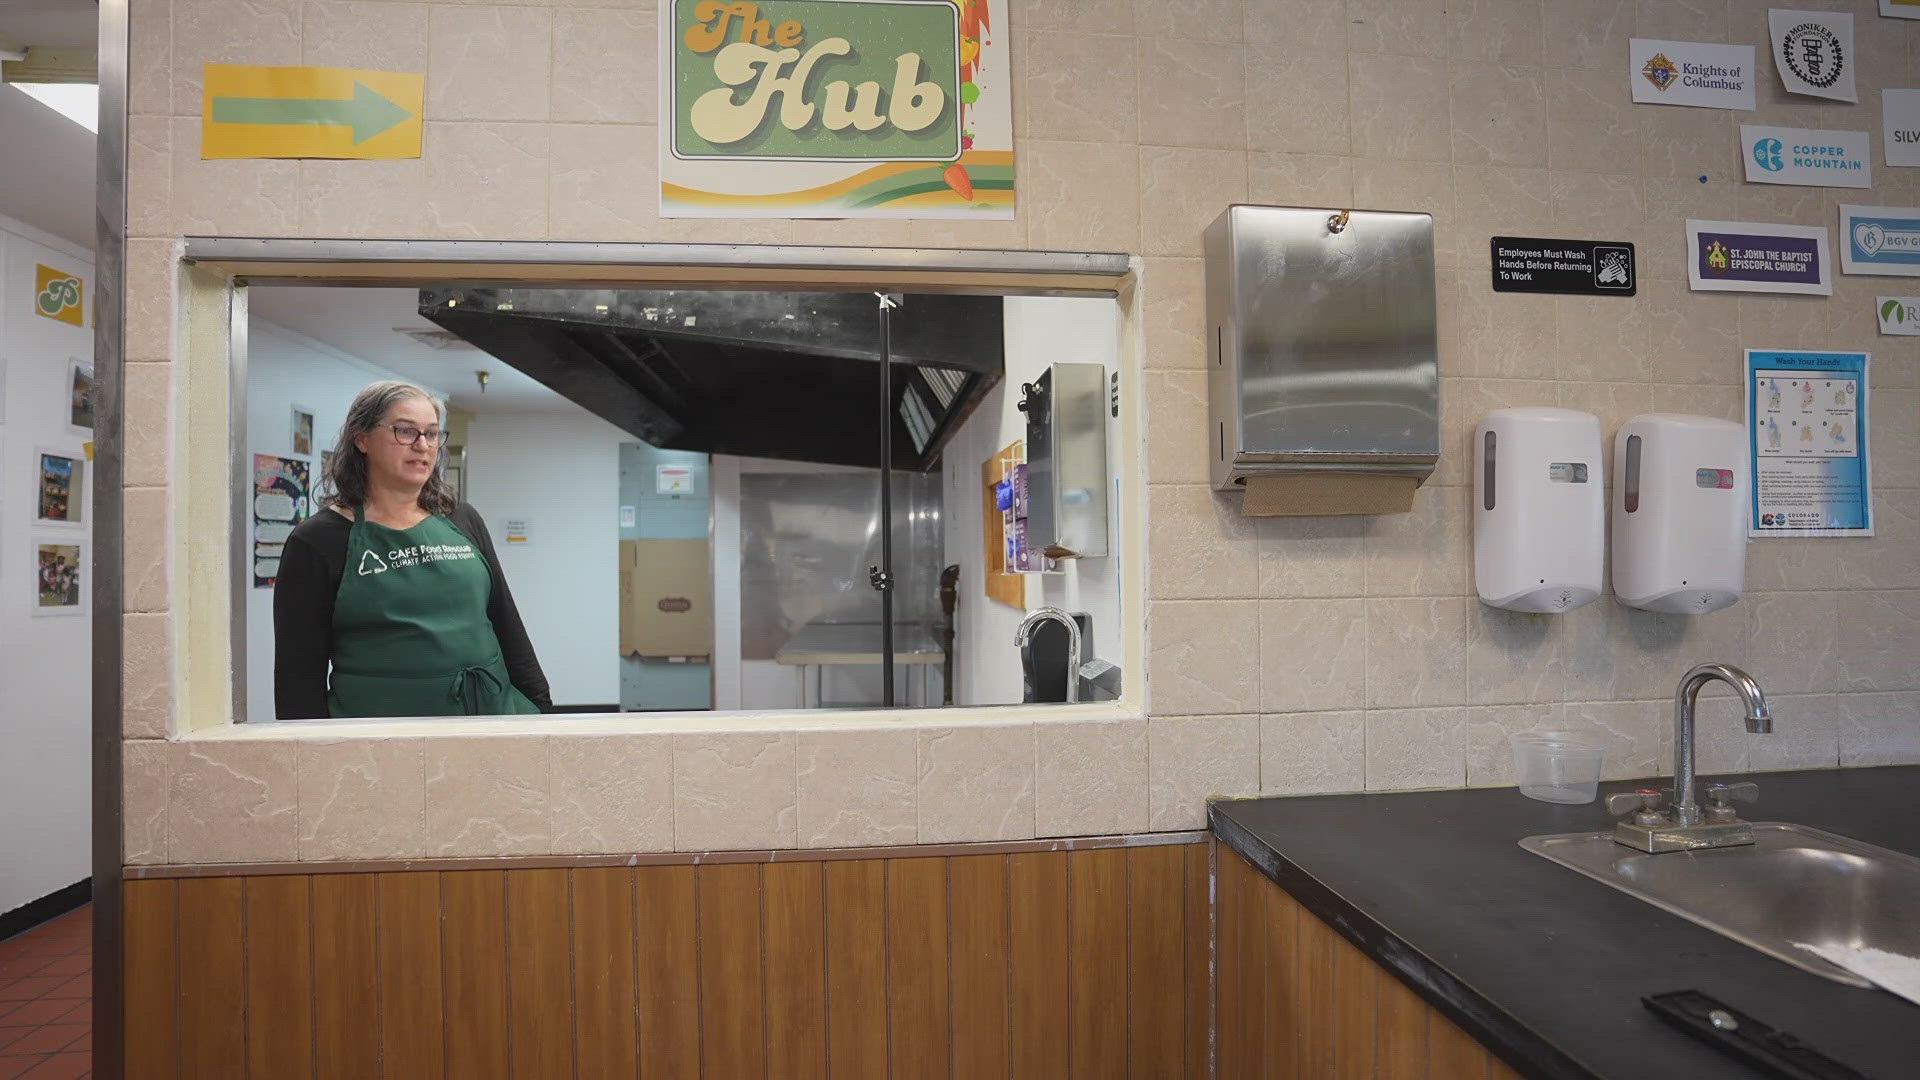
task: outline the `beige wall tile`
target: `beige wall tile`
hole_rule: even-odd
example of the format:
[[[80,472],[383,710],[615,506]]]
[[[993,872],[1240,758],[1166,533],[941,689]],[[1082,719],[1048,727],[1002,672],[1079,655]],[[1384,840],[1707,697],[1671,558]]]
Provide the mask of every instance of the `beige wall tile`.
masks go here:
[[[1243,3],[1238,0],[1133,0],[1135,33],[1143,38],[1157,37],[1220,42],[1240,41],[1243,30]]]
[[[1148,371],[1144,375],[1145,399],[1149,454],[1147,478],[1155,484],[1200,484],[1209,482],[1209,456],[1212,452],[1205,440],[1210,424],[1206,373],[1202,371]]]
[[[1567,701],[1613,701],[1670,699],[1681,676],[1695,664],[1713,661],[1743,663],[1750,633],[1750,608],[1743,604],[1702,616],[1667,615],[1630,608],[1605,597],[1562,617]]]
[[[1873,517],[1876,535],[1860,545],[1862,550],[1846,563],[1849,579],[1866,588],[1910,590],[1920,588],[1920,490],[1883,490],[1874,494]]]
[[[1599,173],[1560,171],[1551,172],[1552,212],[1556,221],[1581,236],[1595,236],[1640,243],[1644,229],[1641,182],[1637,175],[1619,171]],[[1615,162],[1617,168],[1631,168],[1631,157]]]
[[[422,857],[426,851],[426,797],[422,740],[414,739],[309,740],[298,743],[298,851],[300,861],[328,861]]]
[[[750,732],[674,735],[674,849],[684,851],[798,847],[796,800],[796,734]]]
[[[1139,249],[1140,213],[1137,152],[1131,145],[1028,141],[1022,148],[1019,198],[1029,220],[1034,245],[1043,249],[1129,251]]]
[[[171,53],[173,114],[198,117],[202,110],[202,80],[204,65],[211,63],[262,65],[295,65],[300,63],[300,0],[182,0],[172,4],[172,42]]]
[[[1134,0],[1088,0],[1064,5],[1055,0],[1010,0],[1011,20],[1021,35],[1031,31],[1073,31],[1082,33],[1131,35],[1134,31]],[[1026,48],[1023,36],[1017,39],[1019,48]]]
[[[1625,421],[1634,416],[1654,411],[1650,385],[1637,382],[1564,382],[1560,384],[1560,407],[1592,413],[1600,419],[1604,447],[1610,454],[1614,435]]]
[[[427,162],[425,158],[374,161],[336,160],[309,160],[300,162],[300,218],[302,230],[308,235],[345,238],[381,238],[413,235],[422,229],[421,210],[430,197]],[[366,198],[370,184],[382,194],[378,199]]]
[[[1369,55],[1357,53],[1347,58],[1350,95],[1352,153],[1365,157],[1445,162],[1452,154],[1448,67],[1446,61],[1398,55]]]
[[[169,734],[173,718],[173,650],[171,617],[165,613],[127,614],[123,621],[123,717],[124,733],[128,739],[160,739]]]
[[[1720,0],[1638,0],[1635,36],[1664,40],[1711,42],[1724,42],[1729,40],[1727,5]]]
[[[1249,155],[1249,197],[1254,203],[1299,206],[1349,207],[1356,204],[1353,194],[1352,159],[1332,155],[1255,152]]]
[[[1885,691],[1908,690],[1920,687],[1920,664],[1916,664],[1916,643],[1920,641],[1920,591],[1898,590],[1842,593],[1839,602],[1839,657],[1841,688],[1859,691]]]
[[[876,727],[841,731],[804,731],[797,734],[797,820],[800,847],[827,848],[917,843],[918,833],[918,732],[907,727]]]
[[[1316,52],[1326,55],[1341,55],[1347,50],[1347,13],[1343,3],[1323,0],[1265,0],[1260,3],[1244,4],[1244,37],[1248,44]]]
[[[1149,711],[1156,716],[1248,714],[1257,710],[1260,692],[1260,658],[1258,601],[1247,600],[1155,601],[1149,608]]]
[[[921,844],[1023,839],[1036,836],[1034,724],[1030,723],[997,724],[918,730],[918,839]]]
[[[1670,695],[1660,700],[1620,702],[1580,702],[1566,704],[1564,718],[1566,726],[1595,728],[1608,734],[1609,746],[1603,764],[1603,780],[1628,779],[1671,775],[1673,767],[1673,709]]]
[[[1204,369],[1209,362],[1211,348],[1206,323],[1204,288],[1205,284],[1204,261],[1198,258],[1155,258],[1147,258],[1143,277],[1142,318],[1145,335],[1144,367],[1150,368]]]
[[[431,234],[437,237],[487,239],[544,239],[548,225],[550,136],[547,126],[528,124],[427,123],[424,136],[427,149],[429,201],[424,205]]]
[[[558,122],[654,124],[658,122],[657,85],[660,73],[654,60],[658,44],[655,13],[649,6],[622,11],[592,10],[558,10],[553,15],[552,93],[551,118]]]
[[[131,865],[152,865],[168,863],[168,802],[175,745],[163,741],[129,740],[122,743],[123,798],[122,803],[122,849],[125,862]]]
[[[1461,375],[1506,379],[1552,378],[1566,369],[1559,359],[1559,347],[1550,299],[1532,294],[1493,292],[1488,284],[1473,280],[1486,271],[1465,272],[1465,283],[1458,291],[1456,305],[1459,346],[1450,370]]]
[[[1384,515],[1371,519],[1361,550],[1365,561],[1366,596],[1465,596],[1473,589],[1470,574],[1470,489],[1439,487],[1428,484],[1416,491],[1411,513]]]
[[[308,0],[301,7],[301,56],[303,64],[401,72],[424,73],[428,68],[428,4],[371,2],[337,2],[333,0]]]
[[[1544,70],[1536,67],[1510,67],[1455,60],[1450,66],[1452,137],[1452,160],[1459,165],[1483,165],[1545,167],[1548,158],[1547,117]]]
[[[541,854],[551,851],[549,741],[544,735],[429,739],[424,744],[426,851],[432,857],[466,857]]]
[[[1635,0],[1544,0],[1545,60],[1550,67],[1561,69],[1584,68],[1607,72],[1616,81],[1629,60],[1629,41],[1635,34]]]
[[[1638,159],[1642,173],[1650,177],[1673,177],[1696,181],[1699,176],[1718,177],[1736,177],[1744,174],[1739,161],[1735,113],[1727,110],[1683,107],[1647,107],[1635,109],[1639,124],[1640,149]],[[1732,204],[1721,204],[1719,212],[1724,213]]]
[[[167,860],[173,863],[217,863],[291,861],[296,857],[296,751],[291,743],[202,742],[182,744],[183,749],[172,757],[171,780],[167,802],[168,830]]]
[[[1747,733],[1748,767],[1754,771],[1813,769],[1831,769],[1839,766],[1842,711],[1839,695],[1803,695],[1769,694],[1768,701],[1774,728],[1767,734]]]
[[[1259,636],[1261,647],[1261,710],[1270,714],[1358,708],[1365,704],[1367,667],[1366,601],[1359,599],[1261,600]]]
[[[169,607],[169,546],[164,539],[169,536],[167,499],[168,488],[128,488],[123,495],[125,536],[143,539],[139,542],[128,544],[123,556],[123,610],[130,612],[165,612]]]
[[[127,242],[126,269],[127,297],[123,323],[125,356],[129,362],[166,362],[172,359],[176,312],[176,281],[179,270],[176,240],[134,239]]]
[[[1874,385],[1869,408],[1869,432],[1870,452],[1879,459],[1875,464],[1875,477],[1881,486],[1911,488],[1920,483],[1920,391],[1882,388]],[[1902,358],[1894,358],[1893,363],[1898,364]]]
[[[1448,25],[1445,0],[1346,0],[1349,50],[1354,53],[1389,53],[1413,56],[1445,56],[1448,44]]]
[[[1459,266],[1483,271],[1490,266],[1491,256],[1488,238],[1495,235],[1547,236],[1553,227],[1550,174],[1541,168],[1477,166],[1456,168],[1453,175],[1459,240]],[[1476,275],[1463,275],[1462,300],[1472,293]],[[1479,275],[1478,289],[1490,290],[1487,277]]]
[[[1348,73],[1343,66],[1328,62],[1328,54],[1283,41],[1275,45],[1250,46],[1245,63],[1246,99],[1252,104],[1246,115],[1246,143],[1251,149],[1292,154],[1348,154],[1352,146]]]
[[[1353,711],[1282,714],[1261,717],[1260,792],[1263,796],[1363,791],[1366,787],[1366,724],[1364,712]]]
[[[1596,380],[1612,382],[1645,382],[1656,359],[1650,354],[1645,305],[1614,297],[1559,296],[1554,298],[1557,356],[1565,368]],[[1584,236],[1596,233],[1577,230]]]
[[[125,448],[123,482],[129,486],[163,486],[169,481],[172,416],[170,365],[142,363],[129,365],[125,371],[124,416]]]
[[[550,95],[556,81],[553,70],[553,13],[544,10],[473,5],[433,6],[428,37],[429,54],[425,114],[428,120],[548,120]],[[650,68],[650,51],[634,59],[645,65],[635,76]]]
[[[1739,388],[1719,386],[1690,386],[1655,383],[1651,387],[1651,396],[1661,410],[1693,415],[1714,417],[1737,423],[1741,421],[1744,409]]]
[[[1022,67],[1022,95],[1016,107],[1026,110],[1026,139],[1054,139],[1123,144],[1139,142],[1137,55],[1133,38],[1104,34],[1034,32],[1021,35],[1016,63]]]
[[[1155,831],[1205,828],[1207,821],[1207,801],[1211,798],[1236,798],[1258,794],[1261,749],[1260,720],[1254,716],[1215,716],[1207,717],[1157,718],[1147,721],[1150,806],[1149,828]]]
[[[1658,355],[1648,361],[1650,377],[1662,383],[1739,385],[1742,359],[1737,305],[1724,296],[1691,291],[1684,281],[1642,279],[1638,287],[1639,305],[1644,307],[1649,349]]]
[[[1836,699],[1840,711],[1840,763],[1844,766],[1861,766],[1920,763],[1920,692],[1839,695]]]
[[[300,162],[293,161],[202,160],[197,104],[194,117],[176,117],[171,130],[173,231],[182,235],[238,236],[298,236]]]
[[[549,744],[551,798],[549,818],[554,850],[569,853],[641,853],[674,851],[673,735],[665,734],[609,736],[555,736]]]
[[[1355,515],[1320,517],[1275,517],[1256,520],[1259,537],[1259,596],[1273,598],[1350,597],[1365,594],[1365,543],[1377,519]]]
[[[1486,61],[1501,64],[1539,64],[1544,45],[1542,0],[1452,0],[1447,7],[1449,22],[1449,53],[1455,60]]]
[[[1846,565],[1849,555],[1846,546],[1822,539],[1768,539],[1751,541],[1747,546],[1745,588],[1753,592],[1832,589],[1845,587],[1851,575]]]
[[[172,91],[172,0],[143,0],[129,5],[128,103],[130,115],[169,115],[173,112]]]
[[[1464,786],[1466,779],[1466,708],[1429,708],[1367,712],[1366,717],[1366,789],[1370,791],[1452,787]]]
[[[1515,785],[1517,781],[1511,738],[1516,734],[1564,729],[1567,725],[1565,718],[1566,707],[1558,704],[1529,704],[1475,707],[1466,710],[1466,787],[1495,787]]]
[[[1259,538],[1255,521],[1240,514],[1241,497],[1213,491],[1205,485],[1154,485],[1149,488],[1149,550],[1151,595],[1159,599],[1251,598],[1259,595]]]
[[[1145,720],[1037,722],[1034,727],[1036,742],[1036,828],[1038,836],[1114,835],[1145,831],[1149,826],[1148,735]]]
[[[1565,675],[1560,615],[1509,611],[1474,602],[1469,607],[1470,627],[1467,669],[1468,701],[1475,706],[1559,701],[1563,694]]]
[[[1232,203],[1247,201],[1247,155],[1242,151],[1150,146],[1140,147],[1142,242],[1145,255],[1201,256],[1203,231]]]
[[[1747,659],[1749,672],[1766,688],[1781,694],[1815,694],[1841,688],[1841,658],[1838,647],[1841,594],[1814,592],[1760,593],[1746,595],[1740,603],[1750,607],[1751,637]],[[1920,643],[1910,651],[1920,655]]]
[[[1468,601],[1463,598],[1436,599],[1368,599],[1368,669],[1366,702],[1369,709],[1463,704],[1467,698],[1466,662],[1468,633]]]
[[[1728,696],[1707,696],[1704,692],[1697,702],[1695,717],[1696,772],[1704,780],[1717,775],[1750,771],[1750,742],[1757,737],[1746,732],[1743,711],[1736,698]]]
[[[1469,243],[1484,247],[1486,236],[1470,237],[1461,231],[1457,215],[1457,202],[1452,168],[1444,163],[1415,162],[1367,158],[1353,161],[1354,204],[1364,208],[1428,213],[1434,217],[1436,267],[1446,269],[1459,265],[1462,247]]]
[[[578,125],[551,125],[551,238],[563,240],[644,242],[659,236],[657,163],[658,157],[657,129],[652,126]]]
[[[158,237],[172,234],[172,120],[168,116],[129,116],[127,132],[127,231],[131,237]]]
[[[1639,126],[1630,97],[1619,93],[1621,70],[1627,62],[1623,39],[1619,63],[1605,68],[1550,68],[1547,73],[1546,90],[1548,113],[1548,164],[1553,169],[1600,173],[1636,171]]]
[[[1139,78],[1139,142],[1150,145],[1204,147],[1237,150],[1248,146],[1247,109],[1248,84],[1243,47],[1237,44],[1144,37],[1137,39]],[[1239,19],[1232,20],[1237,36]]]

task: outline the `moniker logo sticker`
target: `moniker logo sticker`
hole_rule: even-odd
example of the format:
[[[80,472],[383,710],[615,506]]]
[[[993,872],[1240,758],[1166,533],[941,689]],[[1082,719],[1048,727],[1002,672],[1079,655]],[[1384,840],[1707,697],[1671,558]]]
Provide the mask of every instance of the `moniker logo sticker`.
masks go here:
[[[1770,223],[1687,220],[1689,285],[1695,291],[1733,291],[1831,295],[1832,287],[1827,229]]]
[[[1752,47],[1636,38],[1631,42],[1629,75],[1633,102],[1744,110],[1755,108],[1755,52]]]
[[[1920,167],[1920,89],[1890,89],[1882,91],[1883,107],[1883,148],[1885,165],[1907,167]]]
[[[1741,134],[1747,181],[1752,182],[1814,186],[1867,188],[1871,186],[1870,136],[1865,132],[1841,131],[1742,125]]]
[[[1841,205],[1840,212],[1843,272],[1850,274],[1904,276],[1920,276],[1920,208]]]
[[[1855,84],[1856,55],[1854,49],[1853,16],[1847,13],[1777,10],[1769,10],[1769,25],[1774,63],[1784,88],[1790,93],[1853,102],[1858,100]]]

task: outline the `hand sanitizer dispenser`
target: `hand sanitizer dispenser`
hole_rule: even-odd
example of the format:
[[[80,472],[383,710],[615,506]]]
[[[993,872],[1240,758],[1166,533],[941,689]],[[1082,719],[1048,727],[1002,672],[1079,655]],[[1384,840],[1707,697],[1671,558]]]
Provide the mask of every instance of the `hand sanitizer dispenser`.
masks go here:
[[[1613,591],[1621,604],[1669,614],[1704,614],[1733,605],[1743,592],[1749,479],[1745,433],[1740,424],[1698,416],[1654,414],[1635,417],[1624,424],[1615,438],[1612,559]]]
[[[1492,607],[1549,614],[1577,609],[1597,598],[1601,590],[1604,552],[1605,490],[1600,423],[1592,414],[1557,408],[1507,408],[1490,413],[1477,428],[1474,441],[1474,579],[1480,599]]]

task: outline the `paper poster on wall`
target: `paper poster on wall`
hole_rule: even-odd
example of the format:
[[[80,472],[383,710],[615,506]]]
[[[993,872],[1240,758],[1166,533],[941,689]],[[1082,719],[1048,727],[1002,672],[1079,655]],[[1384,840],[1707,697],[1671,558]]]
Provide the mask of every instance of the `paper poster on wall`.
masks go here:
[[[1629,75],[1632,101],[1639,103],[1744,110],[1755,109],[1755,52],[1753,47],[1693,42],[1631,38]]]
[[[1748,531],[1750,537],[1829,537],[1873,535],[1868,438],[1868,353],[1746,350],[1746,420],[1750,445],[1752,503]]]
[[[255,454],[254,462],[253,533],[253,583],[255,588],[269,588],[274,585],[285,540],[311,510],[308,462],[273,455]]]
[[[503,540],[504,546],[515,547],[521,547],[530,546],[530,523],[524,519],[507,519],[504,523]]]
[[[1831,295],[1832,287],[1828,233],[1824,228],[1769,223],[1692,220],[1686,221],[1689,285],[1694,291],[1731,291]]]
[[[80,525],[83,521],[85,507],[84,458],[68,452],[41,450],[36,453],[35,494],[36,522],[43,524]]]
[[[682,494],[694,492],[693,470],[690,466],[662,464],[656,466],[656,494]]]
[[[637,521],[637,507],[632,505],[622,505],[620,509],[619,522],[621,528],[626,529],[635,528]]]
[[[1877,297],[1876,302],[1876,313],[1880,334],[1891,336],[1920,336],[1920,297]]]
[[[1882,91],[1883,151],[1885,165],[1897,167],[1920,167],[1920,89],[1888,89]]]
[[[662,0],[660,20],[660,212],[662,217],[895,218],[1013,219],[1015,203],[1012,116],[1013,71],[1007,45],[1005,0],[770,0],[724,4],[703,0]]]
[[[69,399],[67,405],[69,427],[90,434],[95,424],[95,385],[93,364],[75,359],[69,362]]]
[[[421,157],[424,74],[335,68],[204,64],[200,156],[205,159],[282,158],[352,159],[400,159]]]
[[[1857,102],[1856,81],[1857,55],[1854,49],[1853,17],[1850,13],[1773,9],[1768,14],[1773,59],[1784,89],[1790,93],[1851,102]]]
[[[1752,125],[1740,126],[1745,177],[1748,182],[1810,186],[1868,188],[1872,187],[1870,135],[1863,131],[1805,129]]]
[[[291,443],[292,455],[300,457],[311,457],[313,453],[314,437],[314,415],[311,409],[295,404],[291,409]]]
[[[1920,276],[1920,208],[1842,205],[1839,209],[1842,244],[1842,271],[1848,274],[1896,276]]]
[[[1879,11],[1882,16],[1891,18],[1920,19],[1920,0],[1879,0]]]
[[[74,543],[56,543],[38,542],[34,548],[35,560],[32,577],[34,603],[31,610],[34,615],[84,615],[83,597],[85,569],[81,544]]]
[[[36,263],[34,309],[37,314],[78,327],[84,326],[84,283],[80,276]]]

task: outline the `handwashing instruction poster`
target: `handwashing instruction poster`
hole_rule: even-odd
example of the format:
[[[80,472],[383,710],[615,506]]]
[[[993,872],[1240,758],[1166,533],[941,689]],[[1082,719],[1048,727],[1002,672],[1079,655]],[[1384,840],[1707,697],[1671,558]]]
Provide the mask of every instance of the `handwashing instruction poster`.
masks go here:
[[[1749,537],[1873,536],[1868,446],[1868,353],[1748,350],[1746,351],[1746,419],[1750,445],[1752,507],[1748,530]]]

